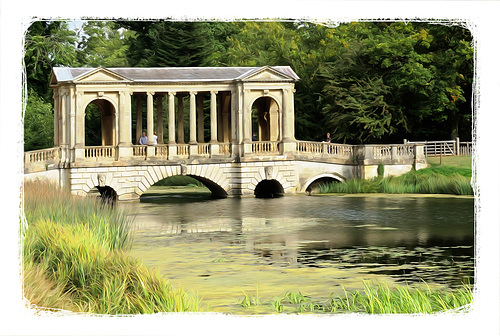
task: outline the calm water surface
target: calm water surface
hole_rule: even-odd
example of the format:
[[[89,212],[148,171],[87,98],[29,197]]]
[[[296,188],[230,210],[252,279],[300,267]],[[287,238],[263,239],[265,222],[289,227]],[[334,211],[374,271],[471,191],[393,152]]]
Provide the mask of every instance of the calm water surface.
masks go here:
[[[171,280],[173,284],[198,293],[211,311],[249,314],[240,304],[245,293],[259,296],[263,300],[279,296],[290,290],[299,291],[318,299],[327,299],[331,294],[340,295],[344,289],[363,289],[363,281],[384,282],[388,284],[419,284],[423,280],[432,286],[443,289],[459,287],[466,281],[473,283],[474,269],[474,202],[473,198],[387,195],[347,196],[288,196],[276,199],[232,198],[214,200],[206,199],[206,195],[178,191],[163,195],[155,193],[143,196],[139,202],[125,204],[135,213],[132,255],[142,259],[146,265],[155,268]]]

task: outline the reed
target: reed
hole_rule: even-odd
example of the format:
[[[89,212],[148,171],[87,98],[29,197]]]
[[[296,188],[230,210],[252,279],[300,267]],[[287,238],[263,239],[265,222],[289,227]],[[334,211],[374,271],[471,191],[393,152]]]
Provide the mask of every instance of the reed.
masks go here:
[[[441,194],[470,195],[474,194],[469,175],[470,170],[464,169],[454,169],[449,167],[443,168],[435,167],[417,171],[413,170],[406,174],[396,177],[392,176],[386,177],[378,177],[366,180],[362,179],[355,179],[346,181],[342,183],[330,182],[324,183],[319,185],[318,192],[323,194],[326,193],[379,193],[402,194],[414,193],[421,194]]]
[[[47,183],[25,183],[25,216],[29,224],[24,233],[23,247],[25,276],[25,297],[36,306],[102,314],[138,314],[164,312],[201,311],[199,298],[180,289],[174,289],[168,281],[127,255],[126,251],[130,242],[129,228],[130,222],[126,214],[92,199],[74,197]],[[37,289],[38,283],[37,277],[43,279],[45,291]]]
[[[464,308],[472,302],[472,290],[470,285],[464,284],[461,288],[445,292],[431,288],[426,284],[423,288],[410,288],[408,285],[400,286],[390,289],[387,284],[383,284],[379,283],[375,285],[365,282],[363,291],[356,290],[350,292],[344,291],[344,296],[339,296],[330,300],[326,307],[329,312],[359,312],[373,314],[420,314],[418,313],[428,314]]]
[[[463,309],[472,302],[472,290],[470,285],[464,284],[462,288],[446,291],[432,289],[425,283],[414,287],[398,285],[391,289],[386,283],[372,283],[365,281],[363,285],[363,290],[356,290],[348,291],[342,286],[344,294],[336,296],[324,301],[309,297],[299,292],[288,292],[281,296],[276,297],[271,301],[261,303],[278,313],[357,313],[380,314],[429,314],[447,311],[457,311]],[[248,308],[262,304],[244,293],[245,295],[242,305]]]

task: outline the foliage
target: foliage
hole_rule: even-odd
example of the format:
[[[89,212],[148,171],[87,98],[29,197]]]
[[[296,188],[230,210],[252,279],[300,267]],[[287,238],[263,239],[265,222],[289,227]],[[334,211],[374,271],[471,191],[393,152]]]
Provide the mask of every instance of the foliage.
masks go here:
[[[469,31],[461,27],[420,23],[405,23],[401,22],[385,23],[357,22],[340,26],[336,33],[342,46],[340,55],[331,59],[322,66],[320,71],[325,83],[321,100],[324,104],[323,111],[328,126],[334,129],[331,137],[344,142],[359,143],[389,141],[400,141],[409,136],[426,138],[430,136],[436,139],[454,137],[458,135],[460,127],[470,128],[471,114],[467,98],[470,94],[473,72],[472,58],[474,54]],[[441,132],[436,132],[436,124],[443,125]]]
[[[332,312],[359,312],[373,314],[417,314],[422,313],[429,314],[448,310],[461,309],[472,302],[472,290],[470,286],[464,284],[462,288],[448,292],[443,292],[439,290],[432,290],[428,285],[426,289],[411,288],[407,285],[403,286],[397,286],[393,289],[390,289],[387,284],[379,284],[375,286],[364,281],[364,288],[362,292],[358,290],[350,292],[345,291],[345,297],[340,296],[333,298],[327,305],[327,309]]]
[[[66,21],[36,21],[28,28],[25,39],[25,50],[24,63],[26,70],[28,89],[32,89],[47,102],[52,100],[49,89],[49,80],[52,67],[57,66],[72,66],[76,64],[76,33],[69,29]]]
[[[137,260],[130,258],[125,251],[129,242],[129,220],[124,213],[88,198],[77,198],[60,191],[57,187],[46,183],[25,183],[25,207],[26,217],[29,224],[24,237],[25,296],[34,304],[44,307],[103,314],[130,314],[187,311],[200,311],[199,302],[196,296],[187,293],[181,289],[173,289],[169,282],[145,267]]]
[[[83,33],[78,44],[79,48],[77,52],[78,56],[78,63],[91,67],[128,67],[128,63],[127,54],[129,50],[129,45],[124,42],[128,39],[133,38],[134,34],[132,31],[121,28],[113,21],[106,21],[88,21],[83,24]]]
[[[119,25],[135,33],[126,39],[129,45],[128,58],[129,62],[132,66],[155,67],[187,67],[210,66],[224,53],[224,41],[226,34],[230,34],[232,25],[227,23],[174,21],[164,20],[166,21],[118,21]]]
[[[258,308],[262,306],[267,306],[279,313],[357,313],[380,314],[430,314],[453,310],[464,310],[472,301],[472,287],[468,284],[463,284],[462,288],[444,291],[432,289],[426,284],[424,288],[418,285],[414,287],[397,285],[391,288],[385,283],[379,283],[373,284],[363,280],[363,290],[346,291],[343,285],[344,295],[332,295],[327,301],[315,299],[300,292],[289,291],[282,295],[275,297],[272,301],[262,302],[257,291],[256,296],[243,292],[244,296],[241,305],[246,308]]]
[[[341,183],[335,182],[328,182],[318,185],[319,193],[379,193],[402,194],[410,193],[429,194],[443,194],[470,195],[474,194],[471,184],[471,170],[463,168],[443,167],[433,167],[416,171],[413,170],[406,174],[397,177],[391,176],[385,178],[381,176],[371,179],[353,179]]]
[[[52,106],[50,103],[45,102],[43,98],[38,95],[31,87],[28,92],[28,93],[24,117],[24,150],[27,151],[53,147],[53,130],[54,124]]]
[[[184,186],[193,185],[199,187],[204,187],[204,184],[197,180],[189,176],[175,175],[177,176],[172,176],[161,180],[155,183],[154,186]]]

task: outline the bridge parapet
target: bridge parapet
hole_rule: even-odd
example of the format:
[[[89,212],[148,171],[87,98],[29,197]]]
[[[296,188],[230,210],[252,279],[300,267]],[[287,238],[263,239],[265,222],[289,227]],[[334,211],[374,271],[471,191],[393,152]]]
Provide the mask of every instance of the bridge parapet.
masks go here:
[[[355,145],[305,141],[298,141],[293,144],[295,151],[284,153],[282,143],[274,141],[256,141],[251,144],[251,152],[236,160],[237,153],[233,153],[234,144],[229,143],[171,144],[150,146],[135,145],[126,150],[119,146],[98,146],[72,150],[58,147],[25,153],[25,173],[34,172],[66,167],[123,166],[130,166],[146,164],[211,163],[215,162],[224,163],[239,161],[243,162],[295,160],[330,163],[363,167],[360,177],[367,178],[373,177],[374,172],[379,164],[413,166],[417,169],[427,166],[422,146],[411,144],[379,145]]]

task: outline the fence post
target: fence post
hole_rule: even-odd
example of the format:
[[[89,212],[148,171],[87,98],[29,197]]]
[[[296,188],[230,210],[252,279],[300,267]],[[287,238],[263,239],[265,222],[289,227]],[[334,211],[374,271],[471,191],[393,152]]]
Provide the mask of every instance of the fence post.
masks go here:
[[[456,147],[456,151],[455,155],[458,156],[460,155],[460,141],[459,137],[456,137],[456,143],[455,141]]]

